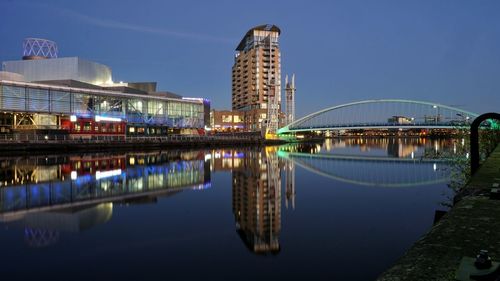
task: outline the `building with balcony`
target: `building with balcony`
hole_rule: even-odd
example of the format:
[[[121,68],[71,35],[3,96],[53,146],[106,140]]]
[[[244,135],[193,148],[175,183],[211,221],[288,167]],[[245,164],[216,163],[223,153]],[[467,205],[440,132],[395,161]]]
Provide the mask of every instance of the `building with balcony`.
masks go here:
[[[252,131],[256,131],[261,129],[263,124],[268,120],[268,111],[270,98],[274,98],[277,105],[280,107],[281,101],[281,63],[279,41],[280,29],[274,25],[260,25],[249,30],[237,46],[232,69],[232,110],[243,111],[245,128]]]

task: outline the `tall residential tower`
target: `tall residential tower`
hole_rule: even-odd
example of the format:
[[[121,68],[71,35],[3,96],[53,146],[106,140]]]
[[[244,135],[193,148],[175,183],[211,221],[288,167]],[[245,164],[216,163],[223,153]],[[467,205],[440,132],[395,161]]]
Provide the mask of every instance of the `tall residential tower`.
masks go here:
[[[278,40],[281,31],[276,25],[260,25],[249,30],[245,35],[237,47],[235,57],[234,64],[232,68],[232,110],[242,111],[245,112],[244,118],[245,126],[248,130],[254,131],[261,130],[263,123],[267,127],[277,127],[281,101],[281,71],[280,50]]]

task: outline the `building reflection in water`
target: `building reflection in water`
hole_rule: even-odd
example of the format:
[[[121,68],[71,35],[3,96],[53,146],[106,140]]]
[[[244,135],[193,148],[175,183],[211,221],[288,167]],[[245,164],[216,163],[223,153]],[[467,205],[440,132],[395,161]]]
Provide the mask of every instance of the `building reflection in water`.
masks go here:
[[[8,158],[0,159],[1,170],[0,175],[0,221],[24,229],[25,240],[28,245],[37,247],[48,246],[57,242],[61,232],[79,232],[106,222],[111,218],[113,205],[155,203],[158,196],[169,196],[186,189],[205,189],[211,186],[210,170],[201,151],[182,152],[168,151],[170,152],[132,153],[114,155],[96,154],[81,156],[60,156],[17,158]]]
[[[248,151],[248,155],[244,159],[244,164],[241,170],[233,170],[232,176],[233,186],[233,212],[235,216],[237,232],[250,250],[256,253],[276,253],[280,251],[279,239],[279,235],[281,228],[281,180],[279,170],[278,160],[275,154],[269,154],[265,151]]]
[[[290,203],[292,209],[295,209],[295,194],[296,196],[295,187],[295,166],[294,162],[288,160],[288,161],[285,162],[285,173],[286,199],[285,203],[287,210],[289,206]]]
[[[456,154],[456,149],[452,151],[454,139],[434,139],[415,137],[397,137],[392,138],[340,138],[326,139],[323,147],[327,153],[340,149],[350,148],[350,147],[358,149],[362,152],[367,152],[378,149],[384,152],[388,156],[398,158],[415,158],[425,156],[438,156],[444,153],[451,153]]]
[[[97,205],[72,208],[49,212],[28,213],[17,223],[23,225],[25,229],[25,241],[29,246],[36,247],[43,247],[55,244],[58,240],[61,232],[80,232],[97,225],[105,223],[112,217],[113,203],[102,203]]]
[[[227,170],[231,170],[232,174],[232,183],[233,213],[235,218],[236,230],[244,243],[252,252],[259,254],[278,253],[280,249],[279,236],[281,229],[281,183],[280,162],[275,152],[271,147],[263,150],[254,147],[253,149],[218,151],[212,151],[213,167],[213,171]]]

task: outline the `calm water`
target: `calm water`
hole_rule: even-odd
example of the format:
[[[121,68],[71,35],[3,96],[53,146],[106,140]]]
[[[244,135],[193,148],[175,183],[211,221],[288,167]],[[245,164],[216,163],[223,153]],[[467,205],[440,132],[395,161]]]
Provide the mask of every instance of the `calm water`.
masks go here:
[[[305,144],[276,147],[90,154],[50,155],[25,157],[0,157],[0,242],[1,260],[0,275],[3,280],[29,279],[52,280],[152,280],[274,280],[278,278],[293,280],[373,280],[386,269],[432,226],[436,212],[445,210],[452,193],[447,186],[450,172],[443,155],[453,154],[462,143],[452,140],[398,139],[346,139],[326,141],[322,144]]]

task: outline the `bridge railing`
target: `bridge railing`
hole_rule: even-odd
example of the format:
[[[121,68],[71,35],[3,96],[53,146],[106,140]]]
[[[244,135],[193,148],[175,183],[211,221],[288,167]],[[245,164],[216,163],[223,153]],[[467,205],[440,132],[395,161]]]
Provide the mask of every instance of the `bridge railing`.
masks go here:
[[[284,133],[295,130],[300,130],[321,128],[370,127],[444,127],[442,126],[451,127],[470,126],[471,121],[479,115],[458,108],[430,102],[395,99],[378,99],[353,102],[326,108],[310,114],[298,119],[279,130],[279,133]]]
[[[364,123],[345,123],[341,124],[331,123],[327,123],[318,125],[314,125],[300,124],[288,127],[289,130],[306,129],[329,128],[340,128],[363,127],[392,127],[396,128],[409,127],[444,127],[453,127],[470,126],[470,123],[460,122],[426,122],[404,123],[393,123],[371,122]]]

